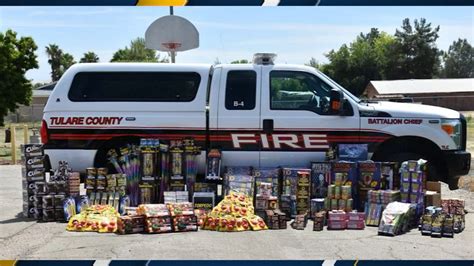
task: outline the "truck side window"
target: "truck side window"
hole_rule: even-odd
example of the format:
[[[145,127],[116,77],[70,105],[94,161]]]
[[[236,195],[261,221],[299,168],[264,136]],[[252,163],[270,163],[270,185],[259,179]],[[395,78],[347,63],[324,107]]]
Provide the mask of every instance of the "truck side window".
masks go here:
[[[201,77],[198,73],[192,72],[80,72],[75,75],[68,96],[71,101],[78,102],[192,102],[196,96],[201,81]]]
[[[228,72],[226,85],[225,104],[226,109],[231,110],[254,110],[256,101],[256,96],[257,76],[255,71],[251,70],[234,70]]]
[[[316,76],[309,73],[296,71],[271,71],[270,76],[270,108],[273,110],[305,110],[314,112],[323,115],[328,114],[330,92],[332,88]]]

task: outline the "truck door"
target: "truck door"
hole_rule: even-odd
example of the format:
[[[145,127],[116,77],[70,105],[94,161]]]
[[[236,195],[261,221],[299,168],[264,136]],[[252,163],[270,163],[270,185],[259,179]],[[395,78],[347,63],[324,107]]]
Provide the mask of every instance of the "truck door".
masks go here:
[[[329,95],[332,87],[316,74],[306,70],[296,71],[290,68],[267,66],[262,69],[262,90],[261,115],[263,131],[265,135],[262,139],[262,150],[260,154],[260,163],[262,167],[286,166],[301,167],[309,167],[311,161],[321,161],[325,159],[325,153],[332,143],[353,143],[359,141],[359,113],[353,111],[351,116],[330,115],[328,111],[329,105]],[[351,105],[351,110],[357,110]]]
[[[211,145],[215,147],[215,144],[223,150],[223,164],[229,166],[253,166],[258,167],[260,146],[258,145],[257,136],[261,129],[260,106],[261,66],[237,65],[227,68],[223,68],[221,74],[218,110],[217,119],[217,132],[211,132]]]

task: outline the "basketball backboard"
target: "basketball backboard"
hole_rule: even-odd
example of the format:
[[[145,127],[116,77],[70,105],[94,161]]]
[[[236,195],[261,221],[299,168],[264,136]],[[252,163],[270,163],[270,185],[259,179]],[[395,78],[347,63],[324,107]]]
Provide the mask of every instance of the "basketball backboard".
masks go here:
[[[199,47],[199,34],[195,26],[185,18],[173,15],[164,16],[154,21],[148,28],[145,34],[146,46],[148,48],[166,52],[172,52],[185,51]]]

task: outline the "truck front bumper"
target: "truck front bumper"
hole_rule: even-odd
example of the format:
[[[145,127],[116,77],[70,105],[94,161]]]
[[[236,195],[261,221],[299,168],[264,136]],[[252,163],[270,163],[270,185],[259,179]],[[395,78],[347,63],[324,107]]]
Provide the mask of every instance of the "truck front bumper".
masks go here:
[[[471,155],[469,152],[463,151],[445,151],[444,156],[448,171],[448,176],[452,178],[452,177],[463,176],[461,175],[466,175],[469,173],[471,164]]]

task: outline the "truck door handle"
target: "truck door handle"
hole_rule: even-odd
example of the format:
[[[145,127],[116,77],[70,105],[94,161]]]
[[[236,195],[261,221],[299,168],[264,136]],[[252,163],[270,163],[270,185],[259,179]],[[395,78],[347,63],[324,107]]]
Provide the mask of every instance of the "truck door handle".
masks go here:
[[[274,120],[272,119],[264,119],[263,122],[263,132],[267,134],[269,134],[273,133],[274,127]]]

